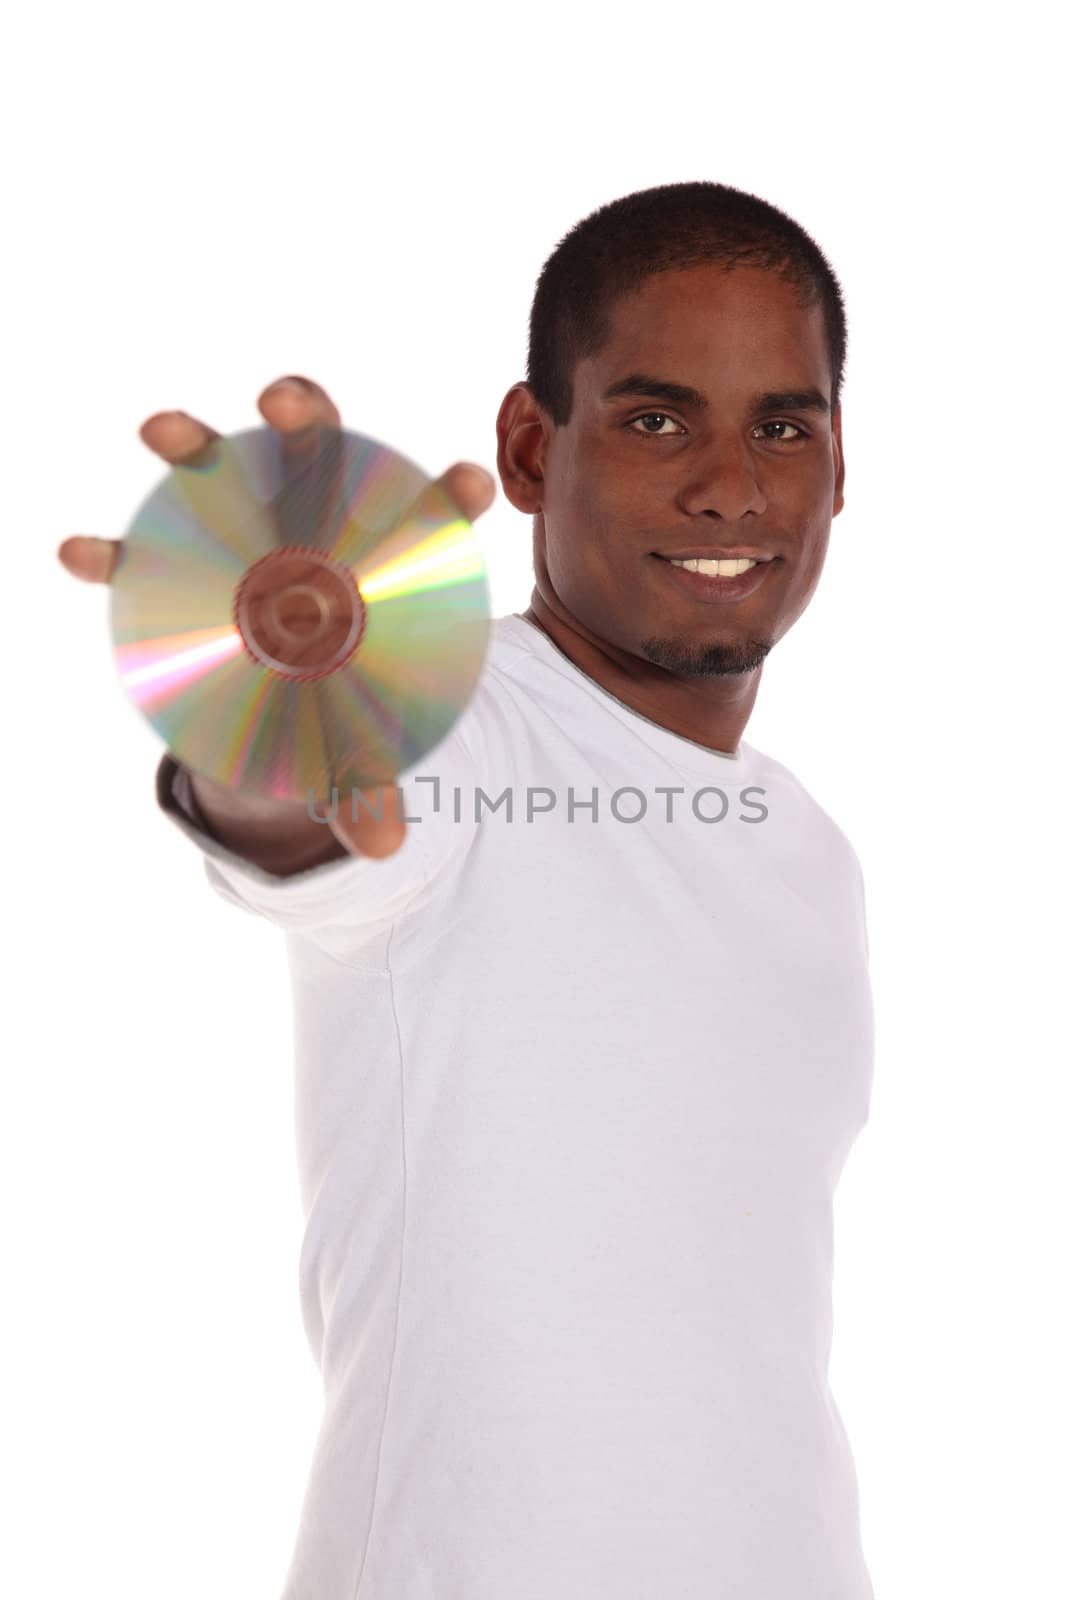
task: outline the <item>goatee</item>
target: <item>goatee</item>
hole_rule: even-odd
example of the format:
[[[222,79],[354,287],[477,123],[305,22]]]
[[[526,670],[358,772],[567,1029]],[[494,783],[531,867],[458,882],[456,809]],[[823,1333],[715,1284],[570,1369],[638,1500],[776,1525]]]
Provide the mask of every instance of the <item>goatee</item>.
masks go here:
[[[755,639],[732,643],[713,643],[697,646],[669,638],[650,638],[640,642],[640,651],[646,659],[674,675],[683,678],[702,678],[745,674],[757,670],[773,646],[771,642]]]

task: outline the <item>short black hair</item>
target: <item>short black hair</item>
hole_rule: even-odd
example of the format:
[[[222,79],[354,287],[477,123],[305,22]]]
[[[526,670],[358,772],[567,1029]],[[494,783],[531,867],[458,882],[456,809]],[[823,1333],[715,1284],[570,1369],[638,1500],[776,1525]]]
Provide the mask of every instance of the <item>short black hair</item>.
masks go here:
[[[842,290],[833,269],[812,237],[786,213],[759,197],[724,184],[700,181],[675,183],[635,192],[599,207],[569,230],[542,267],[531,306],[526,380],[536,401],[560,428],[569,422],[573,403],[573,371],[578,360],[598,353],[610,338],[610,312],[615,300],[655,273],[711,263],[730,269],[739,264],[773,271],[796,288],[804,306],[820,305],[828,340],[831,375],[830,414],[838,407],[844,377],[847,326]]]

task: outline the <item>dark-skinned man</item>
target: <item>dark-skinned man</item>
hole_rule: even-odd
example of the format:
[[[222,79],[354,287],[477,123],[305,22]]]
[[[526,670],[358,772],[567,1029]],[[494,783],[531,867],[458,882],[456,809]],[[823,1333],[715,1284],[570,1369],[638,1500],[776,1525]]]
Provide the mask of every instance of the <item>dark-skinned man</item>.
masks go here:
[[[873,1030],[862,870],[847,837],[787,769],[743,740],[767,657],[812,600],[844,489],[840,394],[846,327],[837,279],[808,234],[763,199],[699,182],[625,196],[576,225],[544,264],[531,310],[529,368],[499,407],[496,467],[508,501],[533,519],[535,587],[527,612],[495,618],[479,687],[447,737],[384,795],[383,817],[343,804],[329,823],[218,788],[164,756],[157,781],[161,806],[202,854],[210,884],[228,900],[283,930],[294,984],[299,1169],[307,1222],[300,1266],[304,1324],[324,1381],[324,1410],[283,1600],[870,1600],[852,1455],[829,1385],[834,1187],[870,1106]],[[261,396],[263,418],[282,432],[340,423],[333,401],[308,380]],[[170,461],[210,447],[209,428],[163,413],[145,423],[144,440]],[[458,464],[442,481],[469,517],[480,514],[493,492],[474,465]],[[72,539],[61,556],[79,576],[107,580],[114,548]]]

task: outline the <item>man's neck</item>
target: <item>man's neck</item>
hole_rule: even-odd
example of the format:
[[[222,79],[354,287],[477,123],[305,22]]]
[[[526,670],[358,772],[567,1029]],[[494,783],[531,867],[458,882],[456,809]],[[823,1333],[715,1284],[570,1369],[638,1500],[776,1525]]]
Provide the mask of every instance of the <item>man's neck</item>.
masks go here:
[[[535,587],[523,618],[539,628],[578,668],[625,705],[669,731],[719,753],[735,754],[754,704],[762,669],[731,677],[684,678],[594,638],[577,623],[557,614]]]

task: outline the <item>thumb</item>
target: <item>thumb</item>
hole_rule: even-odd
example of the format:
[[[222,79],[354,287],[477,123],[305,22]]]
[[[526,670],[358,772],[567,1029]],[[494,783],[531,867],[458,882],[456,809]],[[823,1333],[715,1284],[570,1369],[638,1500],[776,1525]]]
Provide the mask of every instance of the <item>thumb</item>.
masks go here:
[[[346,848],[355,853],[377,859],[388,857],[401,847],[408,827],[402,815],[399,788],[393,784],[382,784],[372,789],[356,790],[342,803],[338,803],[337,814],[329,820],[330,829]]]

